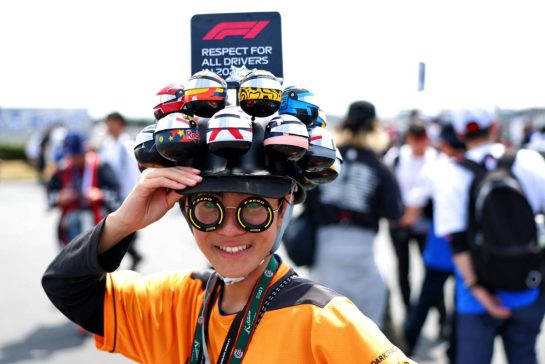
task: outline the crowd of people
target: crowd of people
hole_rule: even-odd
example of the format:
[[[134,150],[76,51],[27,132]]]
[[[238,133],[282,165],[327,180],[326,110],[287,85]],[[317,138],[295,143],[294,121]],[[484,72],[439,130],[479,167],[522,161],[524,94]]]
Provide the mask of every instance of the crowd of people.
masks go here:
[[[229,164],[219,175],[189,167],[151,168],[140,175],[131,138],[123,131],[127,123],[120,113],[111,113],[104,119],[109,134],[100,146],[89,146],[81,134],[66,129],[56,171],[46,183],[49,205],[62,211],[57,231],[61,246],[72,245],[73,249],[63,249],[44,275],[43,285],[54,304],[85,331],[94,332],[99,349],[119,352],[138,361],[155,362],[170,349],[166,363],[184,357],[194,363],[209,362],[208,354],[222,363],[221,355],[241,356],[258,363],[256,351],[280,360],[310,362],[361,362],[361,357],[377,362],[408,362],[416,352],[430,308],[437,310],[439,336],[448,342],[447,357],[451,363],[490,363],[496,337],[501,336],[509,362],[536,363],[535,343],[545,311],[545,247],[540,246],[537,225],[521,233],[516,228],[545,213],[544,130],[536,130],[522,146],[512,147],[498,142],[497,121],[492,113],[478,109],[457,110],[446,117],[429,119],[415,113],[401,132],[400,142],[392,144],[371,101],[355,101],[332,133],[343,161],[339,177],[308,189],[303,207],[310,212],[317,228],[315,253],[308,280],[302,279],[275,254],[295,203],[303,200],[294,193],[298,186],[276,175],[264,179],[257,173],[249,181],[239,173],[247,167]],[[178,202],[199,247],[215,272],[145,278],[134,273],[115,272],[126,252],[130,255],[134,272],[142,258],[135,245],[137,231],[160,218]],[[382,222],[386,224],[395,255],[397,286],[390,286],[376,257],[377,236]],[[261,318],[263,328],[254,339],[253,351],[237,353],[240,335],[232,330],[242,320],[248,320],[250,340]],[[393,290],[398,288],[404,310],[403,327],[393,327],[390,304]],[[254,298],[257,289],[280,290],[292,281],[292,292],[272,303]],[[515,183],[494,194],[495,186],[482,188],[494,175],[490,171],[505,172]],[[502,209],[506,203],[513,221],[496,212],[499,233],[487,225],[485,214]],[[426,271],[416,290],[410,267],[422,263]],[[510,241],[488,248],[493,233],[507,235]],[[500,281],[488,278],[499,270],[520,272]],[[270,342],[281,340],[287,352],[278,352]],[[418,249],[420,262],[412,262],[411,245]],[[445,292],[447,279],[453,279],[455,292]],[[246,313],[253,309],[261,310],[257,321]],[[91,292],[100,292],[97,299],[80,300]],[[286,329],[293,333],[283,338],[273,332]],[[532,247],[540,247],[541,257],[532,256]],[[528,239],[513,248],[522,233]],[[518,206],[526,200],[528,211]],[[137,319],[148,314],[150,320]],[[179,319],[188,318],[184,326]]]
[[[508,362],[536,363],[535,345],[545,311],[545,286],[543,282],[545,246],[538,244],[539,218],[545,211],[545,161],[540,143],[542,130],[535,130],[524,145],[516,147],[499,142],[498,124],[494,114],[486,110],[466,109],[431,119],[414,113],[403,131],[401,143],[377,150],[369,141],[378,138],[376,114],[373,105],[365,101],[351,103],[346,116],[337,128],[337,140],[344,156],[343,172],[340,178],[327,185],[317,187],[313,192],[316,196],[305,206],[320,213],[313,216],[320,229],[316,241],[316,258],[310,269],[312,277],[345,294],[411,356],[415,353],[430,308],[437,309],[439,339],[447,340],[446,355],[451,363],[489,363],[492,359],[495,337],[501,336]],[[379,219],[387,220],[397,264],[397,286],[387,287],[374,253]],[[387,290],[399,289],[405,311],[402,330],[388,327],[390,311]],[[423,264],[425,271],[418,295],[414,294],[410,264]],[[519,184],[516,198],[511,195],[506,182],[511,175]],[[421,262],[411,262],[410,246],[413,242],[418,249]],[[484,180],[492,170],[499,174],[494,181],[500,191],[492,194],[496,186]],[[482,277],[499,275],[501,271],[507,272],[495,284]],[[447,292],[445,283],[451,276],[454,281],[455,292]],[[505,283],[513,279],[517,270],[521,270],[518,285]],[[532,260],[532,248],[536,253],[536,265],[531,271],[528,266]],[[499,246],[486,247],[489,238]],[[493,214],[489,223],[485,219],[486,213]],[[452,297],[454,301],[445,303],[445,297]],[[494,266],[494,259],[501,261]]]
[[[44,132],[40,141],[35,143],[38,149],[35,153],[33,163],[39,174],[40,182],[45,186],[48,205],[51,209],[59,209],[60,216],[57,228],[57,235],[60,248],[64,247],[79,234],[91,228],[109,213],[117,209],[135,185],[140,173],[133,151],[134,142],[125,131],[127,122],[120,113],[114,112],[106,116],[104,122],[107,132],[104,138],[98,143],[92,143],[88,135],[78,130],[71,130],[65,122],[54,123]],[[132,244],[129,250],[131,258],[131,269],[136,270],[143,257]]]

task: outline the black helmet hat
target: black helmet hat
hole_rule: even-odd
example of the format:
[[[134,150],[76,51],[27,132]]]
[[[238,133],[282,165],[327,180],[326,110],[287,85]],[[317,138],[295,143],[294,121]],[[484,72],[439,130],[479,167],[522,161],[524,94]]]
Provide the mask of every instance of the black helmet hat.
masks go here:
[[[256,195],[273,198],[280,198],[288,194],[293,190],[297,202],[304,200],[304,193],[302,188],[297,188],[297,181],[295,177],[295,166],[279,159],[279,155],[273,155],[265,151],[263,142],[265,133],[263,122],[252,121],[239,107],[227,107],[208,120],[200,119],[195,134],[199,136],[200,142],[194,144],[194,158],[189,165],[201,170],[202,182],[193,187],[178,191],[181,195],[186,195],[204,192],[235,192]]]
[[[333,180],[338,174],[342,160],[331,135],[325,128],[325,123],[308,118],[302,122],[294,113],[284,113],[254,120],[240,106],[231,106],[226,108],[221,108],[208,118],[194,119],[182,113],[186,112],[168,114],[157,122],[154,133],[155,150],[165,159],[177,165],[194,167],[201,170],[202,182],[194,186],[178,191],[181,195],[186,195],[205,192],[235,192],[273,198],[280,198],[292,192],[294,196],[294,203],[299,203],[305,200],[305,190]],[[261,85],[265,90],[277,87],[273,76],[267,72],[258,72],[254,70],[247,76],[247,81],[264,82],[260,85],[249,82],[247,87]],[[185,97],[196,81],[217,82],[215,77],[201,71],[187,83]],[[302,101],[314,94],[304,88],[305,93],[300,95]],[[315,106],[317,117],[319,107]],[[138,160],[139,155],[134,149]]]

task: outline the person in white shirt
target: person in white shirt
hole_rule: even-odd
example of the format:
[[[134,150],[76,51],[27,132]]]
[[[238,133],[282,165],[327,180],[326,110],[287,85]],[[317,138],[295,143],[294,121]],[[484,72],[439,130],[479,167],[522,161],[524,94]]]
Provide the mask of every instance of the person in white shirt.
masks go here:
[[[429,230],[423,254],[425,273],[418,300],[409,313],[403,327],[405,339],[408,345],[407,352],[411,353],[416,347],[430,308],[436,303],[444,302],[444,296],[443,291],[446,280],[453,275],[454,269],[450,247],[450,243],[445,237],[437,236],[432,222]],[[408,195],[407,204],[404,215],[398,223],[402,226],[409,226],[414,224],[419,218],[423,210],[430,200],[434,201],[432,209],[443,208],[435,203],[436,195],[441,192],[441,181],[445,172],[450,168],[448,164],[455,163],[462,158],[465,152],[465,145],[457,136],[451,123],[444,124],[440,133],[438,147],[441,154],[437,159],[429,161],[421,170],[417,182]],[[451,363],[455,363],[455,325],[450,325],[451,318],[446,322],[439,322],[441,328],[439,335],[450,341],[446,353]]]
[[[384,157],[385,162],[393,171],[399,185],[403,203],[406,207],[409,193],[417,181],[421,169],[427,162],[437,159],[438,153],[436,149],[430,146],[430,141],[427,134],[427,126],[424,120],[412,120],[406,132],[405,144],[398,148],[394,147],[389,150]],[[410,262],[409,245],[412,241],[417,243],[421,252],[425,243],[429,226],[429,213],[410,226],[400,226],[394,223],[390,223],[390,234],[397,258],[397,267],[398,281],[404,305],[408,312],[411,300],[410,271]],[[431,210],[427,207],[426,212]]]
[[[536,363],[535,343],[545,311],[545,296],[541,287],[512,291],[488,288],[478,279],[470,251],[470,238],[467,232],[469,223],[469,192],[474,176],[470,170],[457,163],[451,163],[448,170],[443,173],[439,184],[441,191],[436,194],[435,224],[437,235],[448,236],[451,242],[456,271],[457,351],[457,360],[461,363],[489,363],[492,359],[495,337],[501,335],[509,363]],[[453,120],[457,132],[464,137],[468,150],[465,155],[466,159],[483,165],[488,169],[494,168],[507,149],[503,145],[492,142],[495,130],[495,123],[491,113],[477,109],[468,109],[455,112]],[[545,211],[545,162],[538,153],[528,150],[518,150],[511,171],[518,181],[534,213]]]
[[[134,142],[130,136],[125,132],[126,121],[122,114],[118,112],[112,112],[106,116],[105,122],[107,130],[107,135],[100,149],[100,157],[111,166],[115,173],[118,180],[120,190],[119,193],[123,201],[132,190],[139,177],[140,173],[136,159],[134,155]],[[135,270],[142,259],[141,255],[136,249],[134,241],[128,251],[132,261],[131,269]]]

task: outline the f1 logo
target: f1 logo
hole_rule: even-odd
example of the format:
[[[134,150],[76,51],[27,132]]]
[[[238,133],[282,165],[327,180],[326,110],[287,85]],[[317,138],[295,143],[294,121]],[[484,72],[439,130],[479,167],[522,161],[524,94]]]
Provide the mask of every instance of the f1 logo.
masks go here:
[[[202,39],[205,40],[222,40],[226,37],[231,36],[243,36],[244,39],[253,39],[258,36],[261,31],[269,24],[269,20],[263,21],[255,21],[233,22],[223,22],[219,23],[210,30]]]

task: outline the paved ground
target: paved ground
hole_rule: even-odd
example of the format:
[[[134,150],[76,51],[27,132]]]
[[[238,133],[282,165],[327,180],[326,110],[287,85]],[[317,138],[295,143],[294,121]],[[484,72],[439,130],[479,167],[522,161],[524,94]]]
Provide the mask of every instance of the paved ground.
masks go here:
[[[43,190],[35,183],[12,183],[2,182],[0,186],[0,288],[0,364],[17,363],[53,363],[57,364],[72,363],[131,363],[120,356],[95,351],[93,340],[78,334],[74,325],[66,320],[49,302],[40,285],[40,278],[47,265],[57,252],[55,240],[54,227],[58,216],[56,211],[47,211]],[[180,213],[174,209],[161,220],[143,231],[137,244],[147,259],[141,264],[140,272],[146,274],[160,270],[200,268],[205,264],[192,239]],[[422,344],[418,349],[414,359],[421,363],[447,363],[443,354],[446,345],[433,339],[437,336],[436,317],[433,312],[426,324]],[[399,325],[403,319],[403,311],[393,281],[395,270],[394,259],[387,239],[383,233],[377,241],[379,258],[384,264],[384,273],[394,289],[392,297],[393,319]],[[545,364],[545,334],[539,337],[540,362]],[[499,344],[493,363],[501,364],[505,361]],[[422,274],[422,267],[415,266],[413,277],[418,280]],[[307,273],[303,270],[298,270],[302,276]],[[129,262],[124,261],[122,266],[127,267]]]

